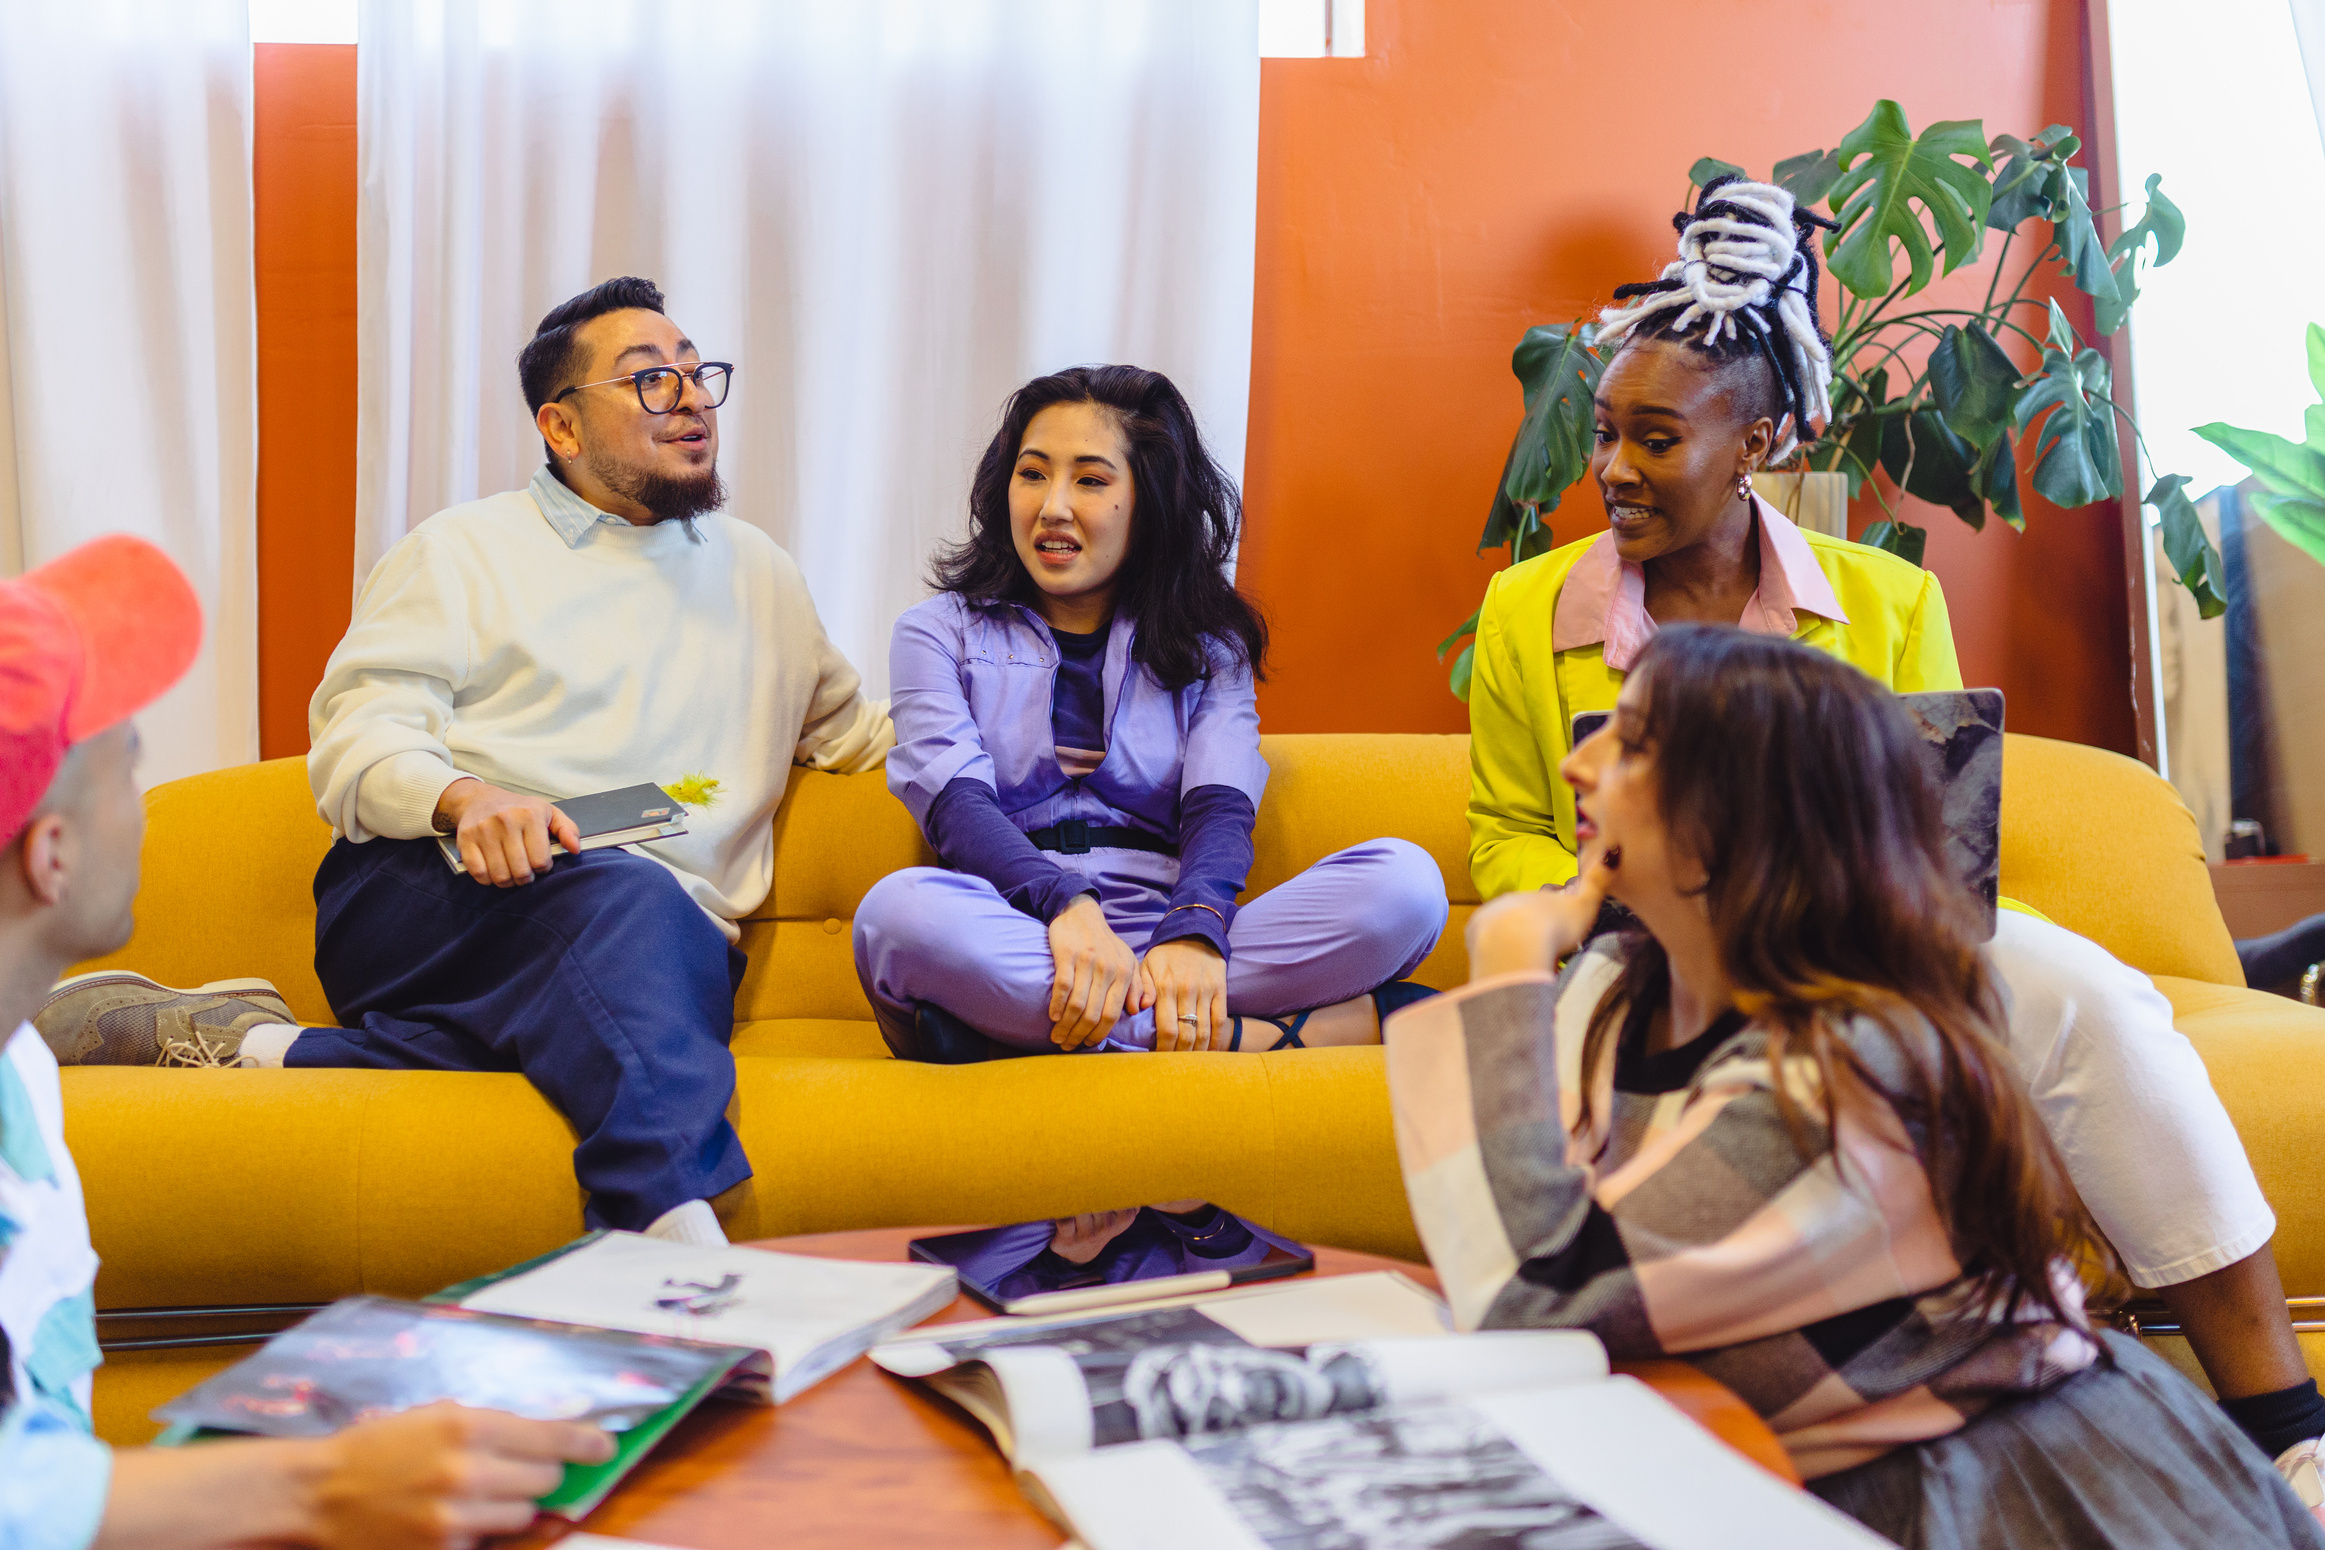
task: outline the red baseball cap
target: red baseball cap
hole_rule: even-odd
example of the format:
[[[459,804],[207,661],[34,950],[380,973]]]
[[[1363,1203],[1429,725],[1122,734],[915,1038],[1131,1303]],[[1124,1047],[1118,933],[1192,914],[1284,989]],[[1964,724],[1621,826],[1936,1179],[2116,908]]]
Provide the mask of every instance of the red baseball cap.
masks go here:
[[[191,664],[203,636],[200,604],[187,578],[158,547],[129,535],[112,535],[89,542],[0,586],[0,844],[13,840],[44,796],[70,747],[125,720],[169,689]]]

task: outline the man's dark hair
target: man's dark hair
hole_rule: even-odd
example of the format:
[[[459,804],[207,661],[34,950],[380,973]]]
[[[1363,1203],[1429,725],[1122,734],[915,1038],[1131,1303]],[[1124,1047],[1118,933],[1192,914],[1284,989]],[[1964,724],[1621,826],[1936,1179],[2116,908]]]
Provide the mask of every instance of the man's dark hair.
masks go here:
[[[1268,630],[1258,610],[1226,579],[1242,514],[1234,482],[1204,447],[1191,406],[1163,374],[1129,365],[1077,366],[1027,383],[1008,400],[1000,429],[983,455],[971,486],[969,537],[941,547],[932,564],[931,585],[981,604],[1033,603],[1039,591],[1016,552],[1009,511],[1009,484],[1027,428],[1039,411],[1060,403],[1091,403],[1111,411],[1126,441],[1134,492],[1132,528],[1116,603],[1117,613],[1136,622],[1134,656],[1166,689],[1175,690],[1221,666],[1246,664],[1255,678],[1263,676]]]
[[[639,309],[663,314],[665,297],[653,281],[640,277],[626,276],[610,279],[556,306],[541,319],[534,336],[521,351],[517,361],[521,384],[529,409],[535,413],[565,387],[575,385],[565,379],[575,370],[575,338],[582,325],[595,318],[618,310]]]

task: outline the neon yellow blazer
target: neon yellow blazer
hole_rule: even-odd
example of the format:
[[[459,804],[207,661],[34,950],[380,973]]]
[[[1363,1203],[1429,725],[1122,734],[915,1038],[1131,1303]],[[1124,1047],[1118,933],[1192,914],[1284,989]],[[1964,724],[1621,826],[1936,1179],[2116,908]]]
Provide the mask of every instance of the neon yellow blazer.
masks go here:
[[[1556,772],[1570,750],[1572,719],[1577,713],[1612,710],[1625,674],[1607,665],[1605,641],[1554,649],[1553,619],[1570,574],[1605,534],[1514,565],[1491,579],[1477,629],[1470,702],[1472,788],[1468,812],[1472,874],[1482,897],[1567,882],[1579,868],[1570,842],[1575,822],[1574,794]],[[1798,609],[1791,637],[1848,661],[1897,692],[1960,689],[1962,682],[1941,587],[1935,575],[1882,550],[1798,529],[1762,501],[1763,544],[1778,537],[1790,548],[1802,540],[1846,616],[1846,623]]]

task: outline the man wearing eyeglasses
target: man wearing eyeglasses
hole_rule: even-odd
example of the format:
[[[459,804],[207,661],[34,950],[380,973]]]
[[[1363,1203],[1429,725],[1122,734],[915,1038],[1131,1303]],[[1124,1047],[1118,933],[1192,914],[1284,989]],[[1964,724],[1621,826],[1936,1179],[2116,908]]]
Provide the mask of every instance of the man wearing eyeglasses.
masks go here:
[[[857,673],[825,636],[797,565],[757,528],[719,513],[718,417],[734,368],[702,359],[647,279],[612,279],[550,311],[519,358],[519,375],[548,457],[528,487],[448,509],[420,524],[374,568],[310,708],[310,781],[337,839],[317,874],[317,973],[344,1028],[299,1028],[281,1001],[245,980],[187,993],[118,973],[63,984],[35,1022],[63,1062],[523,1071],[574,1126],[588,1223],[700,1243],[724,1241],[711,1201],[751,1173],[725,1112],[733,1091],[732,1002],[744,968],[736,922],[763,903],[773,875],[771,820],[793,762],[849,773],[878,767],[894,742],[885,703],[862,698]],[[587,853],[556,801],[643,783],[664,787],[684,804],[685,835]],[[452,869],[437,836],[454,841],[465,870]]]

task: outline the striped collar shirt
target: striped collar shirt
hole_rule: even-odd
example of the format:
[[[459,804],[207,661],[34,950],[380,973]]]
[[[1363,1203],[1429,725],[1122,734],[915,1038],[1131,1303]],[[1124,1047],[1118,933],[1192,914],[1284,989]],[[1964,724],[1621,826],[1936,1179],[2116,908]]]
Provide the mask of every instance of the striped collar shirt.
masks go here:
[[[578,495],[560,479],[551,466],[544,463],[529,482],[528,491],[544,518],[569,548],[578,548],[592,529],[600,522],[625,523],[626,519],[599,509]],[[698,543],[704,541],[692,518],[683,518],[688,537]]]

